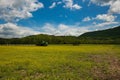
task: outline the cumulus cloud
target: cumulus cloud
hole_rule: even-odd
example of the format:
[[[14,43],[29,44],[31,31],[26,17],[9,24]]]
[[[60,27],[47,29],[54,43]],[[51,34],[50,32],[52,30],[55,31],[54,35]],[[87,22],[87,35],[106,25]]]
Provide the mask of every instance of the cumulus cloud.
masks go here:
[[[73,0],[61,0],[63,1],[53,2],[51,6],[49,6],[49,8],[53,8],[57,6],[58,5],[59,5],[63,3],[64,5],[63,6],[64,8],[68,8],[72,10],[75,9],[77,10],[82,8],[80,5],[76,4],[74,4]]]
[[[60,24],[56,25],[48,23],[47,23],[41,27],[38,28],[33,30],[34,29],[26,27],[20,26],[19,26],[16,24],[11,23],[1,24],[0,27],[0,37],[3,38],[18,38],[27,36],[32,35],[41,34],[45,34],[59,36],[78,36],[86,32],[93,31],[97,29],[106,29],[108,26],[109,28],[113,26],[111,25],[117,25],[120,23],[116,22],[104,22],[102,23],[97,24],[97,23],[93,25],[85,26],[81,27],[83,26],[80,27],[79,25],[70,25]]]
[[[69,36],[69,35],[73,36],[77,36],[81,35],[81,34],[86,32],[89,31],[88,27],[79,27],[74,25],[70,25],[60,24],[56,26],[58,27],[54,27],[57,25],[51,25],[53,24],[46,23],[41,29],[43,32],[42,33],[53,35],[60,36]]]
[[[111,14],[99,14],[95,17],[90,18],[89,16],[84,18],[82,21],[84,22],[92,20],[100,20],[106,22],[114,22],[117,17],[118,16],[114,16]]]
[[[7,23],[5,24],[0,24],[0,37],[3,38],[18,38],[30,35],[38,34],[40,32],[38,32],[26,27],[19,26],[16,24],[11,23]]]
[[[120,14],[120,9],[119,4],[120,6],[120,0],[115,1],[113,4],[111,4],[109,11],[109,13],[115,13]]]
[[[39,31],[43,34],[46,34],[60,36],[78,36],[86,32],[93,31],[97,29],[99,30],[106,29],[111,27],[116,26],[120,23],[118,22],[113,22],[115,21],[111,22],[107,22],[97,23],[91,25],[85,26],[80,26],[76,24],[77,25],[70,25],[60,24],[56,25],[48,23],[47,23],[43,26],[40,28],[39,27]]]
[[[100,14],[98,15],[97,15],[95,19],[106,21],[111,22],[115,21],[116,16],[115,16],[108,14]]]
[[[40,28],[41,33],[46,34],[54,35],[59,36],[71,36],[69,35],[74,36],[78,36],[86,32],[93,31],[95,31],[97,29],[98,30],[102,30],[110,28],[114,26],[118,26],[119,24],[119,22],[112,21],[114,22],[106,22],[96,23],[89,25],[84,26],[80,26],[76,24],[74,25],[70,25],[60,24],[56,25],[48,23],[47,23],[43,26],[41,27],[43,28]]]
[[[120,9],[119,4],[120,6],[120,0],[92,0],[89,2],[96,4],[100,6],[109,6],[110,7],[108,11],[108,13],[115,14],[120,14]]]
[[[79,5],[78,4],[74,4],[73,0],[63,0],[63,2],[65,5],[63,7],[71,9],[80,9],[83,8]]]
[[[91,19],[89,16],[87,17],[86,17],[81,21],[90,21]]]
[[[56,4],[54,1],[51,6],[48,8],[53,8],[57,5]]]
[[[12,21],[26,18],[32,17],[32,13],[30,13],[39,9],[39,8],[43,8],[44,6],[44,5],[36,0],[0,0],[0,19],[2,19],[8,22],[12,22]]]
[[[85,21],[95,20],[99,20],[107,22],[114,22],[117,17],[118,16],[114,16],[110,14],[99,14],[95,17],[90,18],[89,16],[84,18],[82,21],[86,22]]]
[[[48,23],[47,23],[43,26],[33,30],[34,29],[26,27],[20,26],[19,26],[16,24],[11,23],[7,23],[5,24],[1,24],[0,27],[0,37],[3,38],[18,38],[27,36],[32,35],[41,34],[45,34],[59,36],[78,36],[84,33],[89,31],[89,28],[87,27],[80,27],[76,25],[70,25],[60,24],[56,25]]]

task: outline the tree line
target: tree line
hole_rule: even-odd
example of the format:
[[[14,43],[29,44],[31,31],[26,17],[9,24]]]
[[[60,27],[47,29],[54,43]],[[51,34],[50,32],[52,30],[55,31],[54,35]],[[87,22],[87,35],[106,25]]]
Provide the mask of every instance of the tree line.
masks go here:
[[[50,35],[41,34],[37,35],[34,35],[21,38],[14,38],[8,39],[0,38],[0,43],[1,45],[4,44],[2,45],[7,44],[38,44],[43,41],[45,41],[49,43],[50,44],[75,44],[73,45],[82,44],[120,44],[120,38],[116,38],[104,37],[106,38],[100,37],[93,37],[95,38],[91,37],[93,38],[89,37],[82,37],[78,36],[80,37],[70,36],[58,36]]]

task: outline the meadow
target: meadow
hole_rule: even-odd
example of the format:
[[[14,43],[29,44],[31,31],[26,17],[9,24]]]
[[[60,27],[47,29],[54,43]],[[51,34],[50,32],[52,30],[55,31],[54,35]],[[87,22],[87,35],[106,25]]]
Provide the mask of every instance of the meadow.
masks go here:
[[[89,44],[83,45],[82,44],[78,46],[68,45],[50,45],[46,47],[40,46],[31,46],[15,45],[5,46],[0,46],[0,80],[120,80],[120,45],[87,45]]]

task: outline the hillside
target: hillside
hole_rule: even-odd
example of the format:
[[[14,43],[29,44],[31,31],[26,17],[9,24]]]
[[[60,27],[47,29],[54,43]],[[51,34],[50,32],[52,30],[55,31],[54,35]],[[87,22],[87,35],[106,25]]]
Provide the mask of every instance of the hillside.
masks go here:
[[[112,28],[110,29],[97,31],[89,32],[85,33],[78,37],[90,38],[92,38],[101,39],[99,38],[106,39],[108,38],[113,39],[120,38],[120,26],[118,27]]]
[[[118,27],[112,28],[110,29],[97,31],[84,33],[84,34],[78,37],[72,36],[59,36],[49,35],[41,34],[28,36],[21,38],[16,38],[6,39],[0,38],[0,44],[36,44],[42,41],[46,41],[50,44],[80,44],[78,43],[85,44],[120,44],[120,26]]]

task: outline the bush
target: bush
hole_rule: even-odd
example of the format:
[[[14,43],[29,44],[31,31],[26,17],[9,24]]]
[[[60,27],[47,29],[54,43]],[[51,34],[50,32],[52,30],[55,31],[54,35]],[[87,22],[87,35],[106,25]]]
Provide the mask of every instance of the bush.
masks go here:
[[[44,41],[41,41],[36,44],[38,46],[48,46],[48,42]]]

